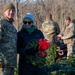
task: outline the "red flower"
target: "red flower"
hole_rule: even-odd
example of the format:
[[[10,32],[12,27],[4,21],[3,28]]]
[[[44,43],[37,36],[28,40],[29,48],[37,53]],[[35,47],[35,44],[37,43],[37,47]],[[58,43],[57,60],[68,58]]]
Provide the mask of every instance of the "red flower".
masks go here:
[[[44,39],[40,38],[42,39],[39,39],[38,43],[37,41],[38,49],[39,50],[41,55],[44,57],[46,55],[44,54],[46,53],[42,52],[48,48],[50,44],[49,44],[48,40]]]
[[[40,51],[45,50],[49,47],[49,43],[48,40],[44,39],[40,38],[42,39],[38,39],[40,40],[37,42],[39,52]]]
[[[45,52],[41,51],[40,50],[40,55],[41,53],[42,57],[45,57],[46,56]]]

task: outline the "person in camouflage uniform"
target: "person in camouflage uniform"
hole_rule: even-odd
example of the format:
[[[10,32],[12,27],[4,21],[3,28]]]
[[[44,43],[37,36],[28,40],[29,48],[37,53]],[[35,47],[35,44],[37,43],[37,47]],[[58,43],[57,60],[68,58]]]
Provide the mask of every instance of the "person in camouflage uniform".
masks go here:
[[[15,8],[13,4],[11,3],[9,3],[4,6],[4,10],[3,13],[4,11],[4,16],[3,17],[0,21],[0,54],[1,52],[3,56],[2,57],[4,61],[3,60],[4,64],[2,64],[3,66],[3,74],[1,74],[1,71],[0,74],[1,75],[14,75],[14,69],[17,65],[17,49],[16,51],[17,47],[16,49],[17,45],[16,47],[17,43],[17,31],[13,24],[14,20],[13,18],[15,13]]]
[[[52,15],[51,14],[47,14],[46,16],[46,20],[45,21],[42,25],[42,30],[45,37],[45,38],[49,40],[50,42],[55,41],[56,36],[60,33],[60,29],[58,23],[56,22],[52,19]]]
[[[63,33],[63,37],[62,35],[58,35],[58,37],[59,37],[63,40],[66,45],[67,43],[67,59],[68,57],[69,56],[75,54],[75,23],[71,22],[71,21],[70,17],[66,17],[65,19],[66,27]]]

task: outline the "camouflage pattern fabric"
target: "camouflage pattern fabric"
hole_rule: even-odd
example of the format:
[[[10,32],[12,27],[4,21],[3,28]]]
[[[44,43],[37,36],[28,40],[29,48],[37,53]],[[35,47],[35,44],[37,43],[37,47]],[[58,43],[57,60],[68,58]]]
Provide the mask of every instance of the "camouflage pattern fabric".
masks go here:
[[[3,19],[1,25],[2,23],[1,31],[2,29],[2,33],[1,46],[1,50],[4,56],[4,58],[5,64],[4,62],[5,65],[11,67],[9,66],[14,67],[15,67],[17,62],[16,60],[17,54],[16,46],[17,36],[17,32],[14,26],[10,23]]]
[[[11,71],[11,68],[15,68],[17,66],[17,50],[16,50],[17,48],[16,48],[17,46],[16,45],[17,45],[16,43],[17,43],[17,31],[13,25],[13,24],[4,19],[1,20],[1,24],[0,25],[1,25],[1,28],[0,28],[1,30],[0,30],[0,36],[2,37],[0,38],[0,53],[2,53],[3,56],[3,60],[4,60],[4,67],[3,68],[4,70],[3,70],[4,75],[10,75],[10,74],[13,75]],[[10,68],[10,67],[12,67]],[[6,67],[7,67],[7,68]],[[10,68],[10,69],[9,68]],[[12,70],[13,71],[13,70]],[[7,71],[7,72],[6,72]],[[8,74],[9,73],[9,74]]]
[[[64,38],[64,43],[67,44],[67,56],[74,54],[75,54],[75,24],[74,23],[70,23],[70,25],[66,27],[66,29],[64,30],[64,34],[65,40]]]
[[[60,33],[60,31],[59,27],[56,22],[55,22],[52,20],[46,20],[42,25],[42,30],[46,39],[48,39],[50,42],[54,40],[55,36]]]
[[[67,48],[68,52],[67,50],[67,56],[69,56],[75,54],[75,43],[73,44],[67,44]]]
[[[65,38],[64,41],[64,43],[69,44],[70,43],[74,43],[75,39],[75,24],[71,23],[70,25],[66,27],[63,34]]]
[[[1,49],[1,43],[0,45],[0,75],[3,75],[3,65],[4,63],[2,54]],[[1,41],[1,18],[0,20],[0,43]]]
[[[3,75],[14,75],[14,68],[10,67],[5,67],[4,70]]]

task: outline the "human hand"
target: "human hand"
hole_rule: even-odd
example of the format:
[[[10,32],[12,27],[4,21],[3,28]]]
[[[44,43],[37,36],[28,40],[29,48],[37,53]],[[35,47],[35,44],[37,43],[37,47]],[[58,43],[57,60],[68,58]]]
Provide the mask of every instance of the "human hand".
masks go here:
[[[59,34],[59,35],[56,36],[60,38],[63,36]]]
[[[62,37],[60,38],[63,40],[66,38]]]

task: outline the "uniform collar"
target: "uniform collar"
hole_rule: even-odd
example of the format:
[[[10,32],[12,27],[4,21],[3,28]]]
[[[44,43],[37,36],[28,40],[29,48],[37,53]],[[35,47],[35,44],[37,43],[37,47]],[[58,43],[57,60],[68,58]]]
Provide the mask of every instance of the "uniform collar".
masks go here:
[[[3,18],[9,22],[12,23],[14,22],[14,19],[10,19],[6,16],[4,14]]]

